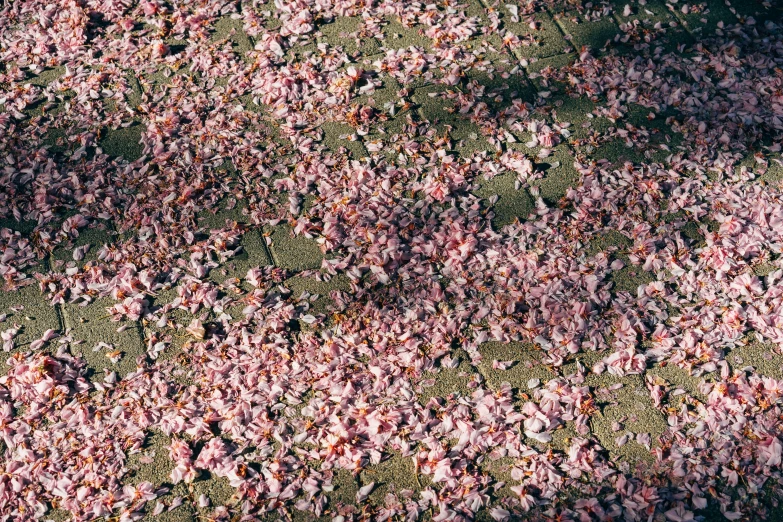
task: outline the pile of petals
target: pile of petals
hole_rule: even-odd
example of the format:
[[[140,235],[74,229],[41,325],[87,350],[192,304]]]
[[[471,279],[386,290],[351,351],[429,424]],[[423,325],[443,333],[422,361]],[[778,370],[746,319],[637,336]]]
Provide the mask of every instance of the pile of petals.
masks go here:
[[[7,371],[0,379],[0,520],[46,519],[55,508],[80,520],[153,517],[187,502],[214,521],[326,516],[334,520],[470,520],[485,513],[495,520],[698,520],[711,512],[730,520],[768,518],[783,492],[783,381],[736,362],[731,352],[754,343],[778,357],[783,349],[783,160],[783,31],[774,22],[743,18],[672,52],[638,38],[634,24],[621,25],[615,49],[577,49],[568,65],[535,68],[521,50],[542,45],[538,17],[578,3],[532,0],[499,5],[340,0],[167,1],[19,0],[0,7],[0,277],[9,295],[33,284],[56,309],[108,299],[105,321],[132,321],[145,332],[145,351],[131,373],[93,372],[72,350],[81,340],[55,326],[28,346],[14,341],[22,327],[0,315]],[[326,313],[283,284],[295,275],[279,267],[259,266],[231,278],[223,277],[242,253],[245,235],[281,226],[318,244],[325,257],[320,268],[297,275],[326,282],[342,276],[350,284],[330,293]],[[638,433],[633,439],[650,457],[637,467],[615,460],[594,431],[602,382],[635,378],[666,427],[662,434]],[[522,391],[486,378],[482,349],[489,341],[524,348],[551,377]],[[419,487],[374,494],[376,484],[364,481],[350,502],[331,495],[342,473],[358,478],[392,457],[408,462]],[[128,482],[130,462],[156,433],[167,439],[170,485]],[[500,227],[497,197],[480,197],[480,185],[504,178],[531,201],[529,212]],[[224,478],[235,492],[226,505],[210,505],[209,499],[172,498],[169,489],[208,477]],[[574,182],[555,199],[543,194],[547,163],[574,171]],[[618,142],[642,160],[613,162],[595,157],[600,146]],[[568,121],[561,103],[568,98],[590,101],[587,123]],[[686,391],[649,370],[675,367],[699,385]],[[426,396],[430,384],[445,372],[462,380],[461,389]],[[329,144],[324,124],[337,124],[362,153]],[[662,139],[631,116],[642,109],[648,122],[664,122],[675,138]],[[356,23],[338,39],[321,37],[331,23],[349,17]],[[579,16],[595,22],[614,15],[610,7],[577,7]],[[244,218],[206,227],[199,217],[234,210]],[[110,155],[103,148],[119,139],[138,154]],[[427,99],[443,107],[441,122],[421,110]],[[91,231],[112,238],[104,244],[84,244]],[[499,379],[517,361],[493,361]],[[592,248],[609,236],[623,238],[607,250]],[[665,41],[668,32],[659,27],[645,37]],[[615,14],[645,11],[641,0]],[[630,274],[634,289],[618,289],[618,281]],[[393,33],[403,29],[410,38],[398,47]],[[475,137],[453,138],[463,124]],[[554,165],[553,155],[569,156],[569,165]],[[617,447],[630,442],[618,432]]]

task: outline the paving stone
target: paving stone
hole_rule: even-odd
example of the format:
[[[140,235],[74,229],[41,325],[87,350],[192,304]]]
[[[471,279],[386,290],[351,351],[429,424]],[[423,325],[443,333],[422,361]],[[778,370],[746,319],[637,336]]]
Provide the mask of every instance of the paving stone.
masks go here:
[[[318,38],[319,42],[327,43],[332,46],[341,47],[348,54],[353,56],[358,53],[364,56],[368,56],[376,54],[380,52],[381,42],[376,38],[362,35],[361,26],[361,19],[356,17],[335,17],[332,21],[319,26],[318,28],[323,35]]]
[[[554,148],[549,156],[544,158],[535,159],[536,169],[544,171],[544,178],[531,182],[531,185],[537,186],[540,191],[540,196],[547,202],[551,204],[558,203],[566,194],[569,188],[576,186],[580,178],[578,173],[574,165],[574,156],[566,146],[561,144]]]
[[[614,17],[621,23],[625,23],[637,21],[645,26],[659,23],[667,25],[671,22],[676,20],[666,5],[665,0],[649,0],[642,4],[633,0],[610,0],[609,4],[612,6]],[[627,5],[629,10],[624,9]]]
[[[679,18],[682,23],[695,37],[712,35],[721,30],[720,25],[725,27],[729,25],[738,23],[738,19],[734,14],[726,5],[724,0],[703,0],[699,2],[677,3],[668,2],[668,5],[673,14]],[[687,12],[683,12],[683,8],[687,8]]]
[[[195,503],[185,502],[171,510],[166,509],[161,514],[152,516],[149,512],[142,520],[146,522],[194,522],[200,519],[194,507]],[[173,491],[164,497],[150,503],[146,507],[146,511],[153,509],[157,501],[163,501],[168,507],[175,496],[184,497],[187,493],[184,483],[179,483]]]
[[[218,41],[226,38],[232,42],[232,50],[239,55],[246,59],[246,54],[253,50],[253,44],[250,38],[244,32],[242,19],[236,18],[229,16],[224,16],[217,20],[214,25],[215,31],[213,35],[213,41]]]
[[[403,88],[396,79],[385,73],[379,73],[376,79],[381,81],[381,87],[376,87],[374,91],[356,97],[355,102],[359,105],[366,105],[374,108],[377,114],[377,122],[370,127],[367,136],[360,137],[365,149],[379,143],[382,148],[381,153],[389,153],[391,148],[387,144],[396,135],[402,133],[411,115],[415,109],[409,92],[407,97],[399,95]],[[356,132],[352,127],[351,132]]]
[[[657,376],[661,378],[674,387],[683,389],[691,396],[703,402],[707,401],[707,397],[699,391],[699,385],[706,380],[702,377],[695,377],[689,374],[686,370],[673,365],[660,366],[656,365],[646,371],[646,375]],[[758,351],[763,354],[763,349]]]
[[[589,131],[586,137],[576,138],[572,141],[580,153],[586,154],[595,159],[606,159],[617,167],[628,161],[635,163],[664,163],[670,155],[678,151],[683,139],[682,135],[672,131],[670,125],[666,123],[666,115],[652,113],[650,109],[635,105],[631,105],[626,116],[608,127],[616,127],[619,132],[627,132],[627,138],[618,138],[599,143],[589,138],[593,135]],[[590,125],[588,131],[607,129],[607,121],[602,118],[593,118],[590,122],[594,122],[599,126]],[[577,136],[584,136],[584,133],[578,133]]]
[[[504,22],[504,27],[522,40],[533,41],[532,45],[522,45],[514,46],[511,50],[520,58],[545,58],[563,54],[569,46],[569,42],[564,38],[553,17],[547,11],[540,11],[533,14],[529,20],[522,19],[516,23],[510,21],[510,14],[506,9],[501,16]],[[531,21],[536,28],[531,27]]]
[[[599,375],[589,375],[585,383],[590,386],[600,411],[591,417],[591,425],[592,431],[603,447],[608,450],[612,458],[633,463],[641,461],[651,463],[654,458],[648,449],[636,441],[636,434],[650,433],[652,448],[657,447],[659,438],[668,428],[663,415],[653,406],[651,397],[641,377],[637,375],[626,376],[621,378],[606,373]],[[618,447],[616,439],[625,434],[629,434],[627,443]],[[607,391],[608,386],[621,383],[623,387],[617,390]],[[620,423],[623,429],[614,432],[612,426],[615,422]],[[600,390],[607,390],[603,394]]]
[[[232,208],[228,208],[228,201],[223,200],[219,203],[216,208],[204,210],[197,213],[196,218],[198,225],[207,230],[212,230],[225,228],[229,223],[233,222],[245,224],[249,221],[248,216],[242,211],[247,207],[241,203],[234,200]],[[231,172],[227,171],[223,179],[233,176]]]
[[[127,76],[128,85],[132,90],[127,94],[127,98],[126,100],[129,106],[135,108],[142,103],[143,90],[135,74],[129,72]]]
[[[361,472],[359,478],[361,485],[364,486],[374,482],[374,487],[369,496],[369,501],[381,506],[386,495],[390,493],[398,494],[405,490],[415,493],[422,491],[426,485],[432,484],[430,478],[417,472],[414,465],[413,456],[404,457],[398,453],[392,453],[380,462],[366,466]]]
[[[597,234],[586,247],[585,251],[588,256],[594,256],[600,252],[604,252],[619,259],[628,260],[627,249],[633,245],[633,241],[621,233],[615,230],[610,230],[603,233]]]
[[[237,490],[231,486],[228,479],[224,477],[219,477],[205,473],[193,482],[193,497],[197,499],[204,494],[210,501],[212,507],[222,506],[230,504]]]
[[[262,234],[259,230],[249,230],[243,234],[240,244],[242,247],[242,251],[219,267],[210,271],[208,278],[212,281],[218,284],[223,283],[226,279],[233,278],[244,279],[249,269],[254,268],[268,266],[273,264],[269,251],[266,246]]]
[[[726,354],[725,359],[736,372],[750,366],[754,368],[754,371],[764,376],[780,380],[783,379],[783,356],[780,351],[770,344],[758,342],[755,338],[744,340],[744,344],[734,348]]]
[[[67,139],[66,132],[62,129],[50,127],[46,131],[41,142],[48,150],[50,156],[55,156],[63,154],[70,149]]]
[[[272,228],[269,234],[271,241],[270,248],[275,265],[295,272],[320,268],[323,259],[323,255],[317,242],[313,239],[309,239],[303,236],[292,236],[292,231],[289,225],[280,225]]]
[[[105,370],[116,371],[119,377],[124,377],[137,369],[136,358],[145,353],[138,322],[134,321],[110,321],[107,309],[116,303],[111,298],[100,298],[85,306],[67,303],[61,307],[65,324],[75,341],[85,341],[73,347],[72,352],[85,360],[93,373],[90,378],[102,380]],[[117,362],[112,362],[107,354],[119,350],[121,357]],[[95,352],[94,348],[100,343],[110,344],[112,348],[101,348]],[[116,331],[121,325],[127,328],[121,332]]]
[[[170,437],[158,432],[154,432],[148,435],[140,452],[128,455],[126,466],[129,471],[123,481],[129,485],[136,486],[142,482],[149,482],[156,486],[160,486],[170,481],[170,474],[174,467],[174,462],[170,459],[168,446],[172,443]]]
[[[484,95],[494,111],[499,112],[511,105],[514,100],[519,100],[533,104],[538,98],[536,90],[527,78],[523,69],[517,67],[517,71],[513,69],[497,70],[491,73],[479,71],[471,71],[466,76],[465,81],[474,81],[485,88]]]
[[[462,350],[457,350],[450,356],[459,362],[455,368],[438,367],[436,371],[425,373],[417,389],[417,400],[422,406],[426,406],[432,398],[445,399],[455,394],[459,396],[469,396],[473,390],[468,386],[477,370],[470,363],[468,354]]]
[[[35,228],[38,222],[34,220],[28,220],[18,221],[12,218],[0,218],[0,228],[5,228],[9,229],[13,231],[17,231],[26,236],[32,233]]]
[[[498,201],[491,207],[494,214],[492,221],[493,226],[496,230],[517,220],[524,221],[535,209],[535,202],[526,189],[517,189],[515,185],[517,180],[515,174],[505,173],[494,177],[490,180],[479,179],[479,188],[473,192],[476,196],[486,200],[494,196],[498,196]]]
[[[556,16],[556,21],[566,35],[575,52],[580,52],[584,48],[588,48],[594,51],[614,46],[614,39],[621,32],[617,24],[613,18],[608,16],[603,17],[596,21],[588,21],[576,12],[572,11]]]
[[[319,281],[312,277],[295,276],[286,280],[283,284],[292,291],[292,299],[299,299],[304,293],[309,294],[308,299],[310,303],[310,314],[325,314],[333,303],[330,297],[330,293],[335,290],[347,292],[351,287],[349,278],[343,274],[339,274],[330,278],[330,281]]]
[[[552,119],[560,125],[568,124],[567,129],[570,135],[566,140],[578,150],[583,144],[591,142],[590,138],[597,133],[603,134],[616,125],[605,117],[596,117],[592,112],[596,106],[594,102],[587,98],[581,96],[569,94],[567,88],[564,93],[560,93],[549,98],[554,106],[552,113]]]
[[[100,139],[99,144],[103,152],[111,156],[124,158],[128,162],[134,161],[142,156],[143,146],[140,142],[143,130],[143,126],[137,122],[127,127],[120,127],[116,129],[107,129],[104,136]]]
[[[37,224],[37,221],[25,220],[20,222],[14,219],[4,218],[0,220],[0,229],[8,229],[21,238],[26,238],[29,240]],[[27,278],[37,273],[44,273],[49,269],[48,262],[48,258],[38,259],[33,258],[26,262],[25,266],[21,268],[20,272]],[[0,292],[3,292],[5,285],[5,281],[0,281]]]
[[[622,268],[611,273],[610,279],[613,283],[613,290],[615,293],[620,292],[627,292],[636,297],[639,286],[646,285],[656,280],[652,273],[645,271],[641,266],[627,265]]]
[[[773,161],[774,162],[770,162],[765,171],[760,177],[760,179],[762,182],[779,186],[783,181],[783,166]]]
[[[584,153],[598,159],[605,159],[615,166],[622,166],[625,162],[638,163],[643,161],[644,157],[643,153],[634,148],[633,144],[628,144],[625,140],[615,139],[601,144],[597,147],[589,146],[583,149]]]
[[[47,330],[51,329],[63,333],[63,326],[56,309],[40,291],[37,284],[33,284],[11,292],[0,291],[0,314],[7,314],[5,321],[0,323],[0,332],[20,325],[19,332],[14,339],[15,349],[10,353],[0,352],[0,374],[5,374],[8,368],[6,361],[12,353],[30,351],[29,344],[33,341],[40,339]],[[56,349],[56,338],[45,349]],[[11,308],[23,305],[23,309],[16,311]]]
[[[355,503],[356,495],[360,486],[356,478],[349,471],[341,469],[335,469],[332,484],[334,488],[328,495],[329,501],[328,505],[330,509],[335,509],[339,504],[350,505]]]
[[[323,133],[323,143],[332,151],[337,152],[344,149],[353,159],[359,159],[365,157],[367,153],[361,139],[357,136],[356,129],[348,124],[332,122],[325,122],[320,126]]]
[[[547,103],[556,109],[541,113],[547,122],[571,123],[571,138],[549,157],[535,160],[545,170],[543,179],[533,183],[548,204],[557,204],[567,189],[580,181],[572,162],[576,153],[614,161],[662,161],[668,152],[654,148],[664,142],[674,149],[677,139],[662,115],[648,122],[644,108],[632,107],[627,117],[615,122],[589,116],[595,103],[583,97],[571,98],[565,85],[546,83],[538,73],[545,67],[563,67],[573,62],[581,45],[599,49],[621,32],[619,25],[639,20],[641,27],[625,45],[612,44],[608,47],[625,53],[645,50],[645,46],[671,51],[695,41],[683,24],[698,38],[718,30],[718,20],[730,23],[738,16],[770,17],[772,12],[760,0],[707,0],[708,12],[683,14],[683,1],[648,0],[643,7],[635,0],[604,0],[614,8],[613,14],[590,22],[577,12],[559,13],[583,2],[565,0],[553,3],[558,22],[550,12],[539,11],[514,23],[504,1],[494,5],[504,27],[523,39],[531,36],[536,43],[507,48],[500,38],[477,34],[465,43],[465,49],[476,54],[477,60],[458,86],[432,85],[443,71],[409,82],[410,98],[418,104],[416,121],[428,120],[439,134],[447,128],[458,154],[495,153],[473,122],[452,112],[453,103],[445,97],[432,97],[428,94],[461,89],[471,80],[485,87],[485,100],[496,113],[518,98],[535,104],[541,91],[552,91]],[[169,314],[172,327],[158,328],[131,323],[124,333],[115,332],[121,324],[104,317],[111,302],[103,299],[84,308],[66,304],[61,316],[33,286],[14,293],[0,293],[0,314],[10,305],[22,301],[26,308],[0,324],[0,330],[23,317],[24,328],[17,340],[28,343],[49,328],[73,327],[75,338],[89,341],[75,348],[100,378],[105,367],[124,375],[135,368],[135,358],[144,351],[140,325],[146,335],[154,330],[172,336],[171,345],[157,362],[166,363],[187,356],[184,346],[193,341],[181,332],[194,316],[180,309]],[[479,371],[488,386],[496,389],[505,381],[524,394],[529,379],[550,380],[555,374],[539,363],[536,350],[521,343],[487,343],[478,348],[484,359],[475,368],[461,349],[459,367],[424,374],[420,380],[417,399],[424,406],[432,399],[472,393],[471,381]],[[595,436],[621,466],[650,459],[649,451],[632,441],[620,448],[614,440],[622,433],[650,433],[653,441],[667,429],[664,417],[652,404],[642,377],[589,376],[592,392],[622,381],[623,389],[597,395],[602,412],[592,418]],[[210,272],[208,279],[216,284],[225,283],[220,292],[230,293],[233,278],[242,279],[249,268],[274,264],[295,271],[320,268],[323,256],[315,240],[291,236],[290,226],[283,225],[263,231],[250,225],[242,240],[243,252]],[[316,53],[318,42],[342,48],[367,70],[385,49],[420,48],[433,53],[432,41],[422,34],[425,26],[404,27],[392,17],[384,28],[385,40],[362,35],[360,18],[338,17],[332,20],[316,19],[316,31],[302,38],[288,56]],[[426,476],[417,477],[410,458],[388,451],[380,463],[367,465],[357,477],[344,470],[337,471],[328,509],[340,504],[353,505],[359,487],[375,481],[370,501],[381,506],[387,493],[407,489],[417,492],[430,485]],[[367,155],[366,143],[381,139],[383,148],[374,159],[395,156],[392,137],[407,125],[412,112],[398,105],[396,115],[375,125],[368,135],[356,141],[340,140],[340,135],[356,132],[350,124],[324,122],[324,146],[334,152],[344,146],[353,159]],[[504,174],[489,180],[478,179],[475,194],[483,199],[500,196],[492,208],[494,228],[527,218],[535,207],[528,189],[515,190],[513,174]],[[231,501],[234,491],[226,480],[205,474],[190,487],[180,483],[164,499],[167,503],[175,496],[187,497],[186,505],[147,520],[200,520],[207,512],[187,505],[194,495],[207,494],[214,506]],[[168,437],[151,433],[142,455],[130,455],[125,485],[147,480],[157,485],[166,484],[172,464],[168,457]],[[783,358],[770,346],[750,341],[727,352],[726,359],[735,371],[752,365],[759,374],[783,379]],[[182,68],[171,75],[143,72],[129,71],[129,106],[159,102],[163,87],[200,77]],[[349,280],[341,275],[327,282],[296,275],[282,283],[297,297],[305,293],[320,295],[311,302],[310,313],[327,313],[331,289],[349,290]],[[141,124],[105,132],[98,143],[106,154],[131,161],[141,156]],[[94,259],[101,244],[115,240],[111,232],[88,228],[73,244],[57,249],[51,258],[62,267],[72,262],[73,247],[90,243],[93,247],[78,265]],[[628,124],[651,131],[651,145],[626,147],[622,139],[597,146],[588,143],[591,135]],[[253,39],[244,34],[241,20],[223,16],[216,21],[212,41],[228,38],[235,52],[243,55],[252,49]],[[647,369],[647,373],[687,391],[688,395],[703,401],[697,386],[711,376],[697,378],[672,365]],[[401,84],[387,74],[381,73],[382,86],[353,100],[387,112],[387,103],[400,101]],[[609,230],[583,247],[587,256],[605,250],[613,258],[627,260],[627,249],[633,242],[618,232]],[[615,292],[636,293],[638,286],[654,280],[652,274],[630,265],[611,274]],[[239,204],[236,208],[198,214],[199,225],[208,229],[224,227],[227,219],[248,224]],[[42,140],[52,154],[64,154],[78,146],[65,140],[75,129],[48,126]],[[698,245],[704,238],[697,224],[678,214],[668,214],[666,224]],[[509,483],[513,459],[479,462],[482,471]],[[540,448],[563,451],[576,434],[571,423],[553,433],[553,442]],[[127,352],[116,365],[91,349],[97,341],[112,343]],[[63,66],[34,76],[27,82],[43,88],[64,73]],[[477,0],[465,0],[459,8],[488,22],[487,7]],[[783,183],[783,168],[774,163],[758,178],[761,183]],[[174,54],[183,52],[188,42],[167,38]],[[260,114],[266,111],[246,97],[235,101]],[[777,268],[773,263],[761,263],[752,268],[762,276]],[[153,301],[170,302],[177,292],[168,288]],[[508,484],[491,495],[496,498],[515,495]],[[492,361],[515,361],[507,371],[492,368]],[[313,515],[293,510],[293,520],[312,521]],[[578,354],[581,361],[601,359],[606,353]],[[8,226],[31,234],[35,222]],[[43,103],[28,107],[30,116],[43,114]],[[539,150],[523,147],[524,141],[513,146],[534,157]],[[66,515],[54,509],[46,517],[65,521]],[[561,372],[574,371],[575,361],[569,359]],[[625,419],[622,431],[614,432],[611,424]],[[260,10],[275,11],[274,2],[259,5]],[[654,34],[656,22],[667,27],[662,35]],[[623,12],[625,2],[634,6],[627,17]],[[271,19],[265,27],[271,30],[280,24]],[[492,516],[481,511],[476,518],[490,520]],[[262,520],[281,520],[279,515],[271,514]],[[329,511],[321,519],[332,520],[336,514]],[[62,111],[65,103],[45,112]],[[753,166],[752,156],[741,165]],[[237,175],[228,168],[225,177]],[[240,280],[236,287],[248,290]],[[512,72],[521,63],[525,68]]]
[[[47,67],[42,72],[35,75],[25,82],[35,86],[45,87],[65,74],[65,66],[58,66],[56,67]]]
[[[552,91],[552,86],[549,81],[543,76],[542,71],[555,70],[565,67],[574,63],[577,57],[574,54],[569,53],[556,56],[534,60],[530,61],[526,68],[528,78],[532,85],[539,91]]]
[[[539,379],[542,385],[557,376],[540,362],[540,353],[532,346],[517,342],[506,343],[496,342],[488,342],[481,345],[479,349],[482,359],[478,366],[488,385],[494,389],[499,389],[502,383],[507,382],[513,387],[517,396],[524,393],[530,393],[528,382],[532,379]],[[493,361],[505,362],[514,361],[513,365],[505,370],[493,369]]]
[[[200,314],[194,315],[185,310],[177,308],[167,311],[166,316],[167,325],[159,328],[156,323],[148,323],[142,320],[142,333],[145,352],[148,343],[154,334],[157,342],[164,342],[165,348],[156,355],[156,364],[165,365],[171,361],[179,361],[188,357],[188,352],[191,345],[196,339],[185,332],[185,328],[190,324],[192,320],[200,316]],[[152,312],[160,316],[160,305],[171,303],[177,298],[177,292],[175,288],[159,290],[156,296],[149,299],[150,303],[149,307]],[[176,380],[180,384],[188,385],[193,384],[188,374],[175,374]],[[244,306],[238,306],[240,311]],[[183,368],[188,366],[184,363]]]
[[[399,20],[388,16],[382,30],[384,37],[380,42],[380,51],[388,50],[407,49],[413,46],[425,50],[430,50],[432,47],[432,41],[422,33],[425,31],[423,26],[417,25],[409,27],[404,26]]]
[[[672,52],[682,45],[691,46],[694,42],[693,38],[667,6],[665,0],[648,0],[644,5],[628,0],[612,0],[613,14],[625,36],[621,40],[626,48],[624,52],[634,52],[639,49],[648,49],[655,50],[659,48],[663,52]],[[630,7],[627,12],[625,6]]]
[[[61,270],[68,266],[83,266],[88,262],[96,260],[98,253],[103,246],[109,244],[113,244],[116,240],[115,234],[110,230],[100,227],[105,225],[99,222],[97,227],[84,229],[79,232],[79,236],[70,243],[57,248],[53,251],[51,263],[54,269]],[[74,259],[74,253],[75,249],[89,246],[89,250],[83,253],[84,257],[78,261]]]
[[[390,102],[398,102],[400,99],[399,92],[402,88],[395,78],[385,73],[378,73],[375,79],[381,80],[381,85],[375,87],[373,91],[363,94],[358,95],[355,99],[356,102],[363,105],[368,105],[375,108],[380,111],[384,111],[384,105]]]
[[[511,475],[511,471],[515,463],[515,459],[508,457],[501,457],[494,460],[490,457],[483,460],[479,466],[484,473],[492,477],[495,481],[505,483],[500,489],[491,489],[490,494],[493,498],[498,500],[516,495],[510,488],[516,484]]]
[[[494,150],[482,133],[481,128],[470,120],[468,115],[459,114],[454,108],[454,104],[449,98],[449,92],[454,93],[454,90],[440,86],[427,86],[416,90],[412,98],[419,107],[418,112],[422,121],[427,121],[437,130],[438,136],[447,136],[451,141],[455,151],[459,152],[463,157],[469,157],[477,151],[490,151]]]
[[[783,13],[780,5],[764,0],[730,0],[725,2],[726,6],[742,21],[746,20],[750,17],[754,18],[758,24],[762,24],[767,21],[779,22]]]

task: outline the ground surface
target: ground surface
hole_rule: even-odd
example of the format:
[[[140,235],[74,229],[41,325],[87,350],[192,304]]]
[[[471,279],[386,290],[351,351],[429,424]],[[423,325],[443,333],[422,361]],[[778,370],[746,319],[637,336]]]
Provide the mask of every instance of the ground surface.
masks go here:
[[[0,339],[0,518],[195,520],[697,520],[780,519],[783,436],[783,224],[781,138],[783,130],[783,37],[775,2],[690,0],[439,2],[298,0],[294,1],[19,1],[7,2],[0,12]]]

